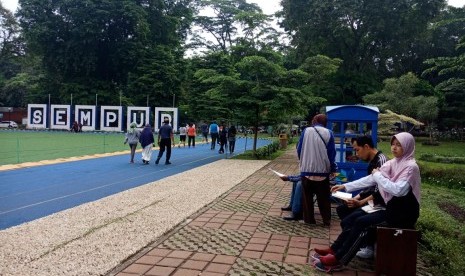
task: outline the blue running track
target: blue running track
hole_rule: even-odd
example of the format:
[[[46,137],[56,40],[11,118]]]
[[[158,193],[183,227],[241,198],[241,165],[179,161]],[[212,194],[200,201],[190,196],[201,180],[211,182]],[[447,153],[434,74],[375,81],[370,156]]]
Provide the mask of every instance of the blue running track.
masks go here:
[[[194,148],[172,148],[171,165],[164,165],[166,152],[158,165],[154,165],[154,160],[158,154],[158,150],[153,152],[151,161],[149,165],[143,165],[140,159],[140,153],[136,153],[136,164],[129,164],[129,154],[48,165],[0,172],[0,230],[28,222],[85,203],[97,200],[110,195],[142,185],[231,156],[230,154],[218,154],[219,145],[215,150],[210,150],[210,145],[199,144]],[[244,152],[246,139],[237,139],[235,154]],[[257,149],[272,142],[265,139],[258,139]],[[251,150],[253,141],[247,138],[247,150]]]

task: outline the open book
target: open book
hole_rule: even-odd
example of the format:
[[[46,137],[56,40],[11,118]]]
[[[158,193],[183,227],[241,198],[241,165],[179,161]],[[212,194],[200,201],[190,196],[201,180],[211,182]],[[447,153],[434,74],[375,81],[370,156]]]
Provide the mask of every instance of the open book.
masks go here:
[[[375,207],[368,205],[366,205],[362,207],[362,211],[363,210],[367,213],[371,213],[376,212],[380,210],[385,210],[385,208],[383,207],[375,206]]]
[[[367,213],[372,213],[381,210],[385,210],[385,207],[383,206],[374,206],[372,199],[371,201],[368,201],[368,205],[363,206],[362,209],[363,210]]]
[[[332,196],[343,200],[347,200],[352,198],[352,194],[350,193],[343,192],[337,191],[334,193],[332,193]]]
[[[278,177],[282,177],[286,176],[286,175],[276,171],[270,168],[268,168],[271,172],[275,173]]]

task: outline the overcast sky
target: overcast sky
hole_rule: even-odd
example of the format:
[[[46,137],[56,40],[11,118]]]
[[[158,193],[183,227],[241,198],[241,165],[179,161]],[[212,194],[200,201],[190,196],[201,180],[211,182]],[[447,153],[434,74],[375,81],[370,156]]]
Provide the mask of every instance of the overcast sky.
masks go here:
[[[280,0],[248,0],[248,2],[257,3],[262,9],[265,14],[271,14],[280,9]],[[0,0],[5,8],[9,9],[13,11],[17,8],[18,0]],[[465,0],[448,0],[449,5],[451,5],[457,7],[463,7],[465,4]]]

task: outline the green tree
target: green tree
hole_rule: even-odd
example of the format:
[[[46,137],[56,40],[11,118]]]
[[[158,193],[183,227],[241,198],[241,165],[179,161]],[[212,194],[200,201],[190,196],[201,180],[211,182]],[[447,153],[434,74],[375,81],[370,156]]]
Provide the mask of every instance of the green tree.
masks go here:
[[[418,118],[419,105],[417,99],[418,95],[433,94],[433,87],[425,84],[425,81],[420,80],[414,73],[408,73],[398,78],[389,78],[384,81],[384,87],[381,91],[365,96],[363,99],[366,104],[377,105],[382,110],[391,110],[396,113],[416,118]],[[430,91],[423,91],[424,88]],[[436,98],[435,96],[430,96]]]
[[[445,0],[434,0],[430,1],[416,0],[411,1],[397,0],[390,1],[370,0],[325,1],[321,0],[281,0],[283,10],[280,14],[283,18],[282,25],[292,36],[292,43],[297,49],[295,56],[299,64],[309,56],[319,54],[343,60],[339,76],[335,79],[335,83],[342,87],[346,102],[361,102],[362,97],[379,89],[379,84],[384,78],[401,75],[411,70],[412,60],[420,58],[415,47],[427,30],[430,20],[438,15],[445,4]]]
[[[449,128],[458,127],[464,127],[465,109],[465,37],[464,35],[457,46],[457,55],[452,57],[440,57],[424,61],[430,67],[423,72],[423,76],[427,76],[433,79],[437,84],[435,88],[443,98],[443,104],[439,112],[439,115],[442,121],[441,125]]]
[[[22,41],[19,25],[12,13],[8,10],[4,8],[2,3],[0,1],[0,105],[11,106],[22,106],[23,98],[23,94],[12,91],[6,87],[11,79],[21,72],[21,60],[24,53],[24,45]]]

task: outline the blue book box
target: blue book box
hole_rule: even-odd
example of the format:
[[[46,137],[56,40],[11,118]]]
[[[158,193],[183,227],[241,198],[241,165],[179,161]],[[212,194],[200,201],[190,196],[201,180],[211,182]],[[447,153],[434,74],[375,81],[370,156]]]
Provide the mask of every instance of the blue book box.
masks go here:
[[[358,179],[367,175],[367,171],[368,163],[357,159],[354,151],[351,145],[351,139],[360,135],[368,135],[372,137],[375,147],[377,146],[378,119],[379,109],[374,106],[352,105],[342,105],[338,106],[326,106],[326,113],[328,121],[327,128],[333,131],[336,147],[336,162],[338,166],[338,171],[347,177],[347,181],[352,181]]]

